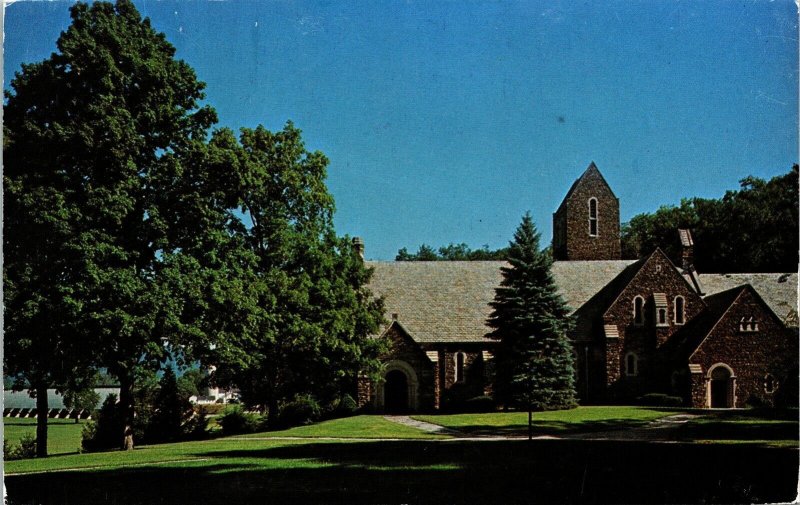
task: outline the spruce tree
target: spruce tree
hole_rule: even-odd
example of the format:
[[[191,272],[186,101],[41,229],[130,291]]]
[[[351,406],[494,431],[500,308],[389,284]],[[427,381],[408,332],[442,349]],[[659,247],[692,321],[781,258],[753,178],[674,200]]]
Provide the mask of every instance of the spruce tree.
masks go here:
[[[539,249],[540,237],[529,213],[526,213],[510,244],[508,255],[509,266],[502,268],[503,279],[492,304],[493,311],[488,322],[494,330],[488,336],[499,341],[495,362],[494,392],[496,400],[507,406],[526,407],[529,411],[568,408],[575,407],[574,370],[572,350],[566,334],[570,326],[569,309],[557,290],[551,271],[552,261],[550,255]]]

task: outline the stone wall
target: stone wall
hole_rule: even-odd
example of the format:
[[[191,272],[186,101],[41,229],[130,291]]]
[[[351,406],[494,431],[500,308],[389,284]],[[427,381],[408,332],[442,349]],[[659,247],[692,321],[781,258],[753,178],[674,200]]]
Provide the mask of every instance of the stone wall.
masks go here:
[[[572,192],[554,215],[554,234],[553,241],[554,259],[559,260],[614,260],[621,259],[619,202],[598,171],[594,170],[587,170],[578,182]],[[590,236],[589,211],[589,201],[592,197],[597,200],[597,236]]]
[[[791,370],[796,370],[798,353],[797,334],[786,329],[782,323],[749,288],[745,288],[733,304],[690,358],[690,362],[701,366],[704,380],[708,380],[708,373],[715,364],[724,364],[731,368],[735,376],[735,407],[743,407],[747,405],[774,405],[781,386],[786,386],[785,382],[798,380]],[[705,407],[707,403],[706,384],[692,392],[692,402],[694,407]],[[748,320],[751,316],[758,325],[758,331],[740,331],[741,318]],[[777,383],[776,389],[770,393],[765,390],[766,375],[771,375]]]
[[[659,347],[669,340],[674,333],[685,327],[675,322],[675,298],[680,295],[684,300],[684,324],[701,313],[706,308],[704,303],[661,251],[656,251],[650,256],[608,309],[604,317],[604,324],[615,324],[620,335],[617,347],[607,349],[607,373],[606,382],[611,391],[611,396],[620,399],[632,399],[650,392],[662,392],[669,388],[669,373],[662,362],[664,358],[658,352]],[[667,326],[657,328],[653,293],[663,293],[667,300]],[[634,324],[634,300],[638,295],[644,299],[643,311],[644,319],[641,325]],[[626,376],[626,358],[629,353],[635,354],[637,359],[637,376]]]

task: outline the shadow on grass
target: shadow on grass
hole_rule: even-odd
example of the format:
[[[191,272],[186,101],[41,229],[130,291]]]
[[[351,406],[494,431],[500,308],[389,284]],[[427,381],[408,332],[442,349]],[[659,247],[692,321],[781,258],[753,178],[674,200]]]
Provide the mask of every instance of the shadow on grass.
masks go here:
[[[192,454],[211,460],[184,466],[168,464],[122,469],[12,476],[6,478],[11,504],[176,503],[295,503],[739,503],[792,501],[795,497],[798,474],[797,451],[748,447],[567,440],[524,441],[396,441],[388,442],[284,444],[269,448],[237,449]]]
[[[534,414],[533,428],[534,436],[543,435],[565,435],[581,433],[589,433],[633,429],[645,426],[651,421],[624,419],[613,419],[590,421],[571,421],[567,422],[561,421],[537,421]],[[472,436],[482,436],[499,435],[504,436],[517,435],[521,436],[527,435],[528,425],[526,421],[521,423],[498,426],[486,424],[478,424],[459,426],[455,428],[458,432]]]

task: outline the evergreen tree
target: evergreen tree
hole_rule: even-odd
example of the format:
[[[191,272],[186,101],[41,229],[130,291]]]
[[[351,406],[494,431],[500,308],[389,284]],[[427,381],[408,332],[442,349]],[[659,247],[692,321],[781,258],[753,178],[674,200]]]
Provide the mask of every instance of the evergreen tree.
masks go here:
[[[192,407],[187,398],[182,397],[179,391],[177,379],[175,374],[171,367],[167,367],[164,372],[159,382],[159,388],[155,398],[153,416],[149,428],[151,439],[157,441],[173,441],[180,438],[183,423],[190,417]]]
[[[495,329],[488,336],[499,341],[495,361],[494,392],[497,400],[507,406],[513,405],[535,410],[570,408],[575,406],[574,373],[573,354],[566,333],[570,326],[569,309],[558,292],[551,273],[552,259],[539,248],[540,236],[528,212],[516,231],[508,253],[509,267],[502,267],[503,279],[496,293],[488,325]]]

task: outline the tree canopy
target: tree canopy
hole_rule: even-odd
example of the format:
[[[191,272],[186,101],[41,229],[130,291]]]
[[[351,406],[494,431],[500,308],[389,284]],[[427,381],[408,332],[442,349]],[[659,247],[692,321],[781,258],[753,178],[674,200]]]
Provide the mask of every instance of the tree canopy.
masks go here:
[[[426,244],[422,244],[416,253],[409,253],[406,247],[398,250],[395,260],[398,261],[478,261],[501,260],[507,259],[508,251],[507,247],[495,250],[491,250],[487,244],[479,249],[471,249],[466,243],[454,244],[452,243],[446,246],[440,247],[436,250]]]
[[[766,181],[755,177],[748,177],[740,181],[740,190],[729,191],[720,199],[691,198],[682,200],[680,206],[665,206],[650,214],[639,214],[623,225],[621,233],[623,257],[637,258],[659,247],[677,264],[680,260],[680,242],[676,233],[679,228],[690,228],[694,239],[694,259],[697,270],[701,272],[791,272],[798,268],[798,165],[794,165],[789,172]]]
[[[40,393],[103,368],[120,383],[120,445],[132,449],[135,405],[156,402],[140,394],[153,388],[135,386],[171,361],[218,366],[216,380],[239,387],[252,402],[273,405],[296,394],[337,395],[361,373],[375,374],[381,344],[369,338],[381,320],[382,308],[365,287],[370,275],[348,238],[336,236],[332,220],[335,204],[325,185],[327,158],[320,152],[306,152],[300,133],[291,123],[275,134],[263,127],[242,130],[239,140],[226,128],[207,135],[217,116],[210,106],[202,105],[204,85],[185,62],[175,59],[175,48],[138,13],[131,1],[77,3],[70,8],[72,23],[57,41],[57,52],[42,62],[24,65],[12,80],[5,111],[5,220],[6,351],[3,372]],[[39,416],[40,446],[46,448],[46,416]],[[176,434],[173,412],[161,424]],[[46,410],[46,394],[39,394],[41,412]],[[176,389],[168,375],[167,392]]]
[[[233,256],[249,263],[250,267],[237,269],[248,292],[239,299],[237,321],[248,321],[245,325],[235,324],[234,350],[227,340],[214,350],[214,360],[221,363],[213,380],[239,388],[246,403],[268,409],[271,422],[276,420],[279,405],[297,395],[310,394],[321,400],[330,400],[353,388],[358,373],[376,374],[383,343],[367,336],[376,332],[382,318],[382,303],[374,299],[366,288],[371,271],[366,268],[349,238],[335,235],[332,222],[334,203],[324,184],[328,160],[322,153],[306,151],[300,132],[290,121],[282,131],[272,132],[263,127],[243,129],[238,141],[229,130],[221,130],[214,135],[211,145],[225,152],[231,163],[234,182],[232,189],[236,204],[241,210],[238,223],[230,228],[237,248]]]
[[[537,410],[575,407],[574,372],[573,354],[566,333],[570,326],[569,309],[557,290],[551,271],[552,260],[549,255],[539,249],[540,236],[529,214],[526,214],[516,231],[508,253],[508,266],[501,268],[503,278],[492,303],[492,311],[488,323],[493,330],[488,336],[500,342],[495,353],[494,395],[501,404],[524,406]]]

